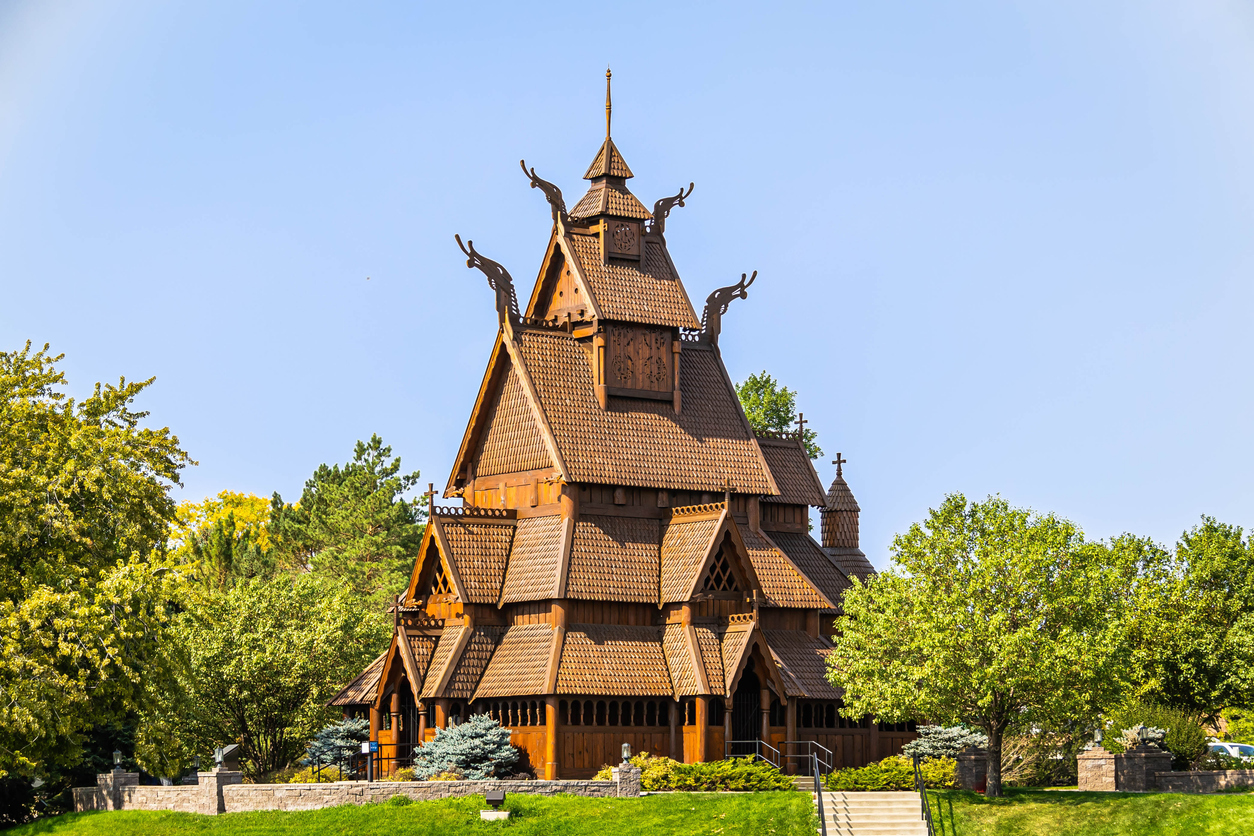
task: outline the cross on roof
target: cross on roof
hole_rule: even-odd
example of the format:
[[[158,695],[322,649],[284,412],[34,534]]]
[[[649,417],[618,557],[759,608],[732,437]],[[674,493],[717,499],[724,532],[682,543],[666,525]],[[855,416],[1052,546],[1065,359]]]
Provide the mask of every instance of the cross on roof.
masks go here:
[[[798,423],[798,429],[797,431],[798,437],[804,440],[804,425],[809,422],[804,417],[804,412],[798,414],[797,425]]]
[[[428,491],[422,495],[427,499],[428,509],[428,514],[429,518],[433,515],[434,503],[434,498],[437,493],[434,489],[433,483],[429,483],[428,487]]]
[[[842,465],[848,461],[843,458],[841,453],[838,452],[837,459],[831,462],[837,466],[837,475],[838,477],[842,476]]]

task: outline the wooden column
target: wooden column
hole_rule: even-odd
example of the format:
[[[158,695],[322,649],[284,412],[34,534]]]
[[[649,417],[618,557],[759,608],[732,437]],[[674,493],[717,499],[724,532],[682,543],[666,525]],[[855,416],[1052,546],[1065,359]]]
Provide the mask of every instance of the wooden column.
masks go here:
[[[726,743],[732,740],[732,732],[733,702],[731,698],[724,698],[725,711],[724,718],[724,757],[726,756],[727,748]]]
[[[878,722],[873,718],[868,718],[870,725],[870,731],[868,743],[868,750],[866,758],[866,763],[877,761],[881,759],[879,752],[879,735]]]
[[[546,756],[545,775],[547,780],[556,780],[559,775],[559,740],[560,722],[558,707],[558,701],[556,695],[549,695],[545,697],[546,715]]]
[[[449,701],[442,698],[435,700],[435,722],[436,728],[442,729],[447,727],[447,722],[448,718],[447,714]]]
[[[699,695],[696,699],[696,710],[695,714],[696,728],[696,755],[695,762],[704,762],[708,760],[707,748],[708,742],[708,718],[709,696]]]
[[[786,717],[785,719],[786,731],[785,737],[786,741],[793,741],[797,740],[797,717],[798,703],[796,697],[788,697],[786,705]],[[789,761],[789,774],[795,774],[797,767],[796,762]]]
[[[417,742],[421,744],[425,742],[425,738],[427,727],[427,709],[425,703],[420,702],[418,705],[419,718],[418,716],[418,735]]]
[[[672,760],[683,761],[682,734],[680,730],[683,726],[677,723],[679,713],[683,705],[681,701],[674,701],[669,707],[668,716],[669,720],[670,742],[669,755]]]
[[[769,722],[769,714],[771,698],[769,689],[763,687],[760,692],[761,724],[761,738],[765,743],[770,743]]]
[[[370,731],[370,740],[378,741],[378,733],[382,727],[382,714],[381,710],[372,704],[369,709]]]
[[[400,686],[409,687],[402,681],[391,695],[390,710],[392,724],[393,742],[399,742],[400,714]]]

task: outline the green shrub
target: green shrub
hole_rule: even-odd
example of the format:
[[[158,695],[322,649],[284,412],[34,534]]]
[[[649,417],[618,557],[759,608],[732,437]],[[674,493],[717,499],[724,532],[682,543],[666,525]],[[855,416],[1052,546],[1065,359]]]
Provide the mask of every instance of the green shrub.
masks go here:
[[[400,782],[418,780],[413,767],[403,767],[395,770],[389,775],[383,776],[378,780]]]
[[[360,751],[362,743],[369,740],[369,721],[365,719],[343,719],[327,725],[319,731],[307,746],[305,756],[301,761],[301,765],[310,765],[350,761]]]
[[[845,792],[872,791],[910,791],[916,788],[912,761],[902,756],[892,756],[860,768],[846,768],[832,772],[824,779],[827,790]],[[922,761],[921,766],[925,786],[934,789],[952,788],[955,784],[956,759],[951,758],[930,758]]]
[[[916,754],[924,759],[933,758],[955,758],[966,747],[986,747],[988,741],[987,736],[981,732],[959,725],[947,727],[932,725],[925,725],[917,728],[918,738],[904,745],[901,754],[910,759]]]
[[[391,797],[384,803],[386,806],[393,807],[399,807],[408,806],[414,803],[412,799],[405,795],[399,794]]]
[[[631,763],[641,769],[641,788],[645,791],[756,791],[794,789],[792,779],[768,763],[748,757],[701,763],[686,764],[667,758],[640,754],[631,758]],[[596,776],[595,780],[611,780],[611,766],[603,766]]]
[[[312,766],[308,766],[295,772],[282,783],[327,783],[345,780],[337,766],[325,766],[318,770]]]
[[[1106,715],[1107,736],[1103,739],[1103,746],[1110,751],[1121,754],[1127,748],[1118,735],[1125,729],[1133,729],[1141,725],[1166,730],[1166,735],[1162,745],[1173,755],[1173,769],[1181,770],[1188,769],[1204,755],[1208,748],[1208,734],[1201,720],[1195,716],[1184,712],[1150,703],[1131,701]]]
[[[414,770],[417,780],[427,780],[440,773],[455,772],[469,779],[478,780],[501,777],[519,760],[519,750],[510,743],[511,732],[485,713],[471,716],[466,722],[437,730],[434,737],[421,746],[415,753]]]

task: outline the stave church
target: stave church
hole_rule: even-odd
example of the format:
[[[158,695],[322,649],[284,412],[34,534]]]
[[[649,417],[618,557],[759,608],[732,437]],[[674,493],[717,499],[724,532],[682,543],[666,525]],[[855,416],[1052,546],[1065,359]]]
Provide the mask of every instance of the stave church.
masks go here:
[[[559,189],[522,164],[527,180],[546,198],[553,222],[534,287],[523,307],[507,270],[458,237],[469,267],[482,271],[494,293],[500,328],[442,497],[458,506],[429,505],[429,520],[407,589],[395,606],[391,647],[331,701],[349,716],[367,716],[385,769],[400,767],[435,730],[473,714],[488,713],[507,727],[537,778],[585,778],[618,759],[621,746],[691,763],[756,752],[782,766],[802,752],[822,751],[829,767],[857,766],[900,751],[914,727],[841,718],[841,694],[823,677],[831,633],[850,579],[875,572],[857,545],[859,509],[838,461],[835,479],[825,492],[799,434],[764,435],[750,428],[719,352],[721,322],[733,300],[746,298],[752,277],[710,292],[699,318],[667,249],[667,220],[692,193],[691,185],[646,207],[627,188],[632,172],[610,135],[609,76],[607,72],[606,136],[584,176],[589,190],[569,209]],[[810,509],[821,509],[821,543],[810,536]]]

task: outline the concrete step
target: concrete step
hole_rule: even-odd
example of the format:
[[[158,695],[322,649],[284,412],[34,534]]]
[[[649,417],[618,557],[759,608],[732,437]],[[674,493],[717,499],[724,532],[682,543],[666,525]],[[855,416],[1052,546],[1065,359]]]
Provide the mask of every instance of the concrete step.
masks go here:
[[[860,826],[853,828],[843,825],[828,823],[828,836],[927,836],[926,825],[917,826]]]

